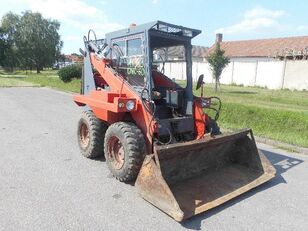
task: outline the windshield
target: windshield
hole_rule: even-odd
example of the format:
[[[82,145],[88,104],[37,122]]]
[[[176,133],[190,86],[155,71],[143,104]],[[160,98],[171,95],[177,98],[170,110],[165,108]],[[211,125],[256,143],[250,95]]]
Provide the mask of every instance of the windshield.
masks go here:
[[[153,55],[152,70],[156,71],[162,74],[172,80],[186,80],[186,64],[185,49],[184,45],[178,45],[176,46],[171,46],[161,47],[153,49]]]
[[[177,45],[179,46],[162,47],[154,49],[153,54],[153,62],[159,63],[166,62],[185,62],[185,49],[183,45]]]
[[[115,69],[127,80],[130,85],[138,87],[144,87],[145,83],[144,55],[143,38],[142,34],[130,36],[112,40],[112,50],[111,55]]]

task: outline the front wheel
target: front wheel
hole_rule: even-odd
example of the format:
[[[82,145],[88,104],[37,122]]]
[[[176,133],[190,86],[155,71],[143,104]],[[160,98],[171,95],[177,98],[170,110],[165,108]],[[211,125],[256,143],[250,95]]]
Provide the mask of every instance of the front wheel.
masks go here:
[[[140,129],[136,125],[132,123],[122,122],[118,122],[111,125],[107,130],[105,135],[104,146],[104,150],[106,162],[108,167],[111,172],[118,180],[123,182],[127,182],[135,180],[137,176],[142,165],[143,161],[146,151],[145,140],[143,135]]]
[[[100,120],[94,115],[92,111],[84,111],[78,123],[77,134],[78,142],[82,155],[88,158],[95,158],[101,156],[103,156],[104,152],[104,139],[105,133],[108,127],[104,122]]]

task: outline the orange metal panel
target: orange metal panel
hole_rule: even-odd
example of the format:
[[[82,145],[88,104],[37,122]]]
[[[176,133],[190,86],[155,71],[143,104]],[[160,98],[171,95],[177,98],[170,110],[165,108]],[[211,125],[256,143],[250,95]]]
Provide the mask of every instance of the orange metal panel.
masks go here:
[[[101,59],[97,57],[93,54],[91,54],[91,62],[94,68],[96,69],[100,76],[99,78],[104,78],[104,83],[106,82],[109,87],[109,91],[101,90],[96,90],[92,91],[89,95],[74,95],[74,101],[79,105],[88,105],[93,111],[96,116],[110,124],[121,120],[126,112],[127,112],[126,108],[119,108],[119,102],[126,102],[129,100],[135,100],[135,108],[130,112],[133,118],[138,126],[142,131],[146,139],[148,152],[151,153],[152,151],[152,136],[149,132],[154,130],[154,123],[152,120],[152,116],[143,106],[139,96],[125,80],[124,78],[117,73],[110,67],[109,68],[110,61],[105,59]]]
[[[207,114],[204,113],[201,102],[201,99],[195,99],[194,104],[194,111],[195,123],[196,139],[200,139],[203,138],[204,134],[205,134],[206,122],[208,118]]]

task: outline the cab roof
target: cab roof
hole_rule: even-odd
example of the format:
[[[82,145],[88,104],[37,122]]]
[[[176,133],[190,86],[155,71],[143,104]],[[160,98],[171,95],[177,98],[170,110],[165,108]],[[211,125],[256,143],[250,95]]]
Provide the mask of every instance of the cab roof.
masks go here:
[[[200,34],[201,30],[194,29],[177,25],[172,24],[161,21],[155,21],[135,26],[124,29],[109,33],[106,34],[106,38],[107,40],[135,34],[141,33],[147,31],[151,31],[159,33],[172,35],[182,37],[186,37],[191,39]]]

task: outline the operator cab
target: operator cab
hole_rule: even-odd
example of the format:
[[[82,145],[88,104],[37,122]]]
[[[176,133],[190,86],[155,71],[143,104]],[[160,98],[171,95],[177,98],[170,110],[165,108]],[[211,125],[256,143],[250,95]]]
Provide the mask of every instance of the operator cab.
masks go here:
[[[192,68],[191,52],[192,48],[191,43],[191,39],[201,31],[168,24],[159,23],[149,31],[149,44],[150,60],[152,87],[151,85],[152,95],[152,99],[155,105],[155,115],[158,120],[159,130],[156,138],[159,144],[167,144],[173,142],[185,141],[194,139],[195,132],[194,129],[193,104],[192,79],[191,66]]]
[[[110,47],[110,52],[109,57],[112,61],[112,66],[130,85],[140,96],[142,100],[151,105],[155,120],[159,128],[158,134],[160,143],[166,143],[189,140],[194,138],[193,100],[192,81],[191,39],[200,33],[201,31],[174,25],[159,21],[142,25],[111,33],[106,35],[106,40]],[[179,69],[171,69],[171,63],[176,64]],[[175,79],[182,80],[176,83]]]
[[[186,66],[185,63],[185,49],[183,45],[177,45],[176,44],[169,46],[162,45],[164,46],[153,47],[152,51],[152,78],[153,82],[152,93],[152,98],[156,105],[161,110],[157,110],[157,114],[156,116],[160,119],[165,119],[170,118],[181,117],[186,114],[185,107],[185,90],[183,85],[185,85],[186,79],[181,81],[181,85],[174,80],[179,80],[183,76],[179,76],[183,72],[185,73]],[[177,63],[178,69],[174,70],[171,70],[171,63]]]

